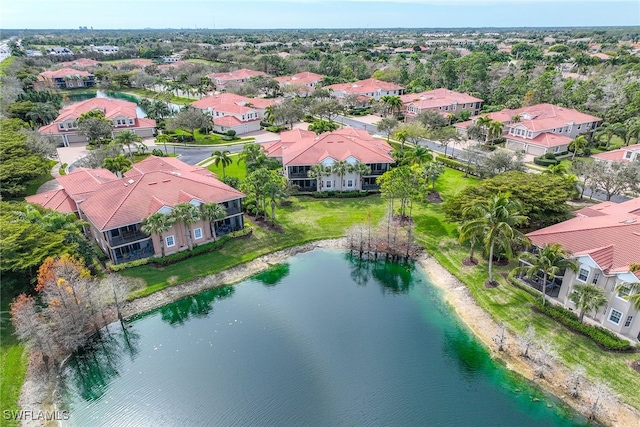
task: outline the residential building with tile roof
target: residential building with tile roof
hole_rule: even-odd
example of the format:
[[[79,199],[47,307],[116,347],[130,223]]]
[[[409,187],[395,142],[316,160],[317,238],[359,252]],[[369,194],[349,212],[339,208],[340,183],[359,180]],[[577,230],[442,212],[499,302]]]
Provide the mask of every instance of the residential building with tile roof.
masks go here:
[[[161,255],[161,238],[167,255],[188,248],[187,232],[195,245],[214,240],[220,236],[243,228],[242,201],[244,194],[221,182],[209,170],[196,166],[190,166],[176,159],[151,156],[138,163],[121,178],[104,169],[77,169],[66,175],[56,178],[62,188],[28,197],[25,201],[63,212],[75,212],[88,223],[88,237],[96,243],[114,263]],[[161,236],[144,234],[141,230],[143,220],[156,212],[169,214],[178,203],[189,203],[195,206],[211,203],[220,203],[227,211],[227,216],[211,225],[206,220],[200,220],[191,225],[175,224]]]
[[[302,72],[293,75],[277,77],[273,78],[280,84],[281,89],[291,92],[292,91],[299,95],[304,95],[315,90],[319,84],[326,76],[310,72]]]
[[[83,114],[95,110],[101,111],[105,117],[113,122],[113,135],[124,130],[129,130],[142,138],[146,138],[153,137],[156,124],[155,120],[150,119],[137,116],[137,105],[133,102],[103,98],[93,98],[88,100],[73,104],[63,108],[54,122],[39,129],[40,134],[51,134],[60,138],[60,142],[66,146],[76,143],[86,143],[88,138],[78,133],[77,119]]]
[[[317,135],[313,132],[297,129],[281,133],[281,140],[262,145],[268,157],[275,158],[283,165],[284,175],[292,184],[296,185],[303,191],[322,191],[373,190],[378,188],[376,181],[377,177],[389,170],[394,160],[389,153],[393,150],[383,139],[374,138],[364,130],[348,128],[338,130]],[[309,178],[308,173],[312,166],[318,164],[330,167],[340,161],[345,161],[350,165],[361,163],[368,165],[371,169],[371,173],[367,175],[361,175],[356,172],[347,173],[342,178],[333,173],[321,179],[320,186],[315,178]]]
[[[88,68],[92,68],[96,67],[99,63],[99,61],[87,58],[79,58],[74,60],[60,63],[61,66],[74,68],[75,67]]]
[[[95,80],[93,74],[83,70],[79,70],[71,68],[62,68],[62,69],[50,71],[44,71],[38,75],[38,79],[34,85],[38,88],[43,88],[66,89],[86,87],[91,87],[95,86]]]
[[[234,130],[239,135],[260,130],[260,122],[264,119],[267,107],[276,104],[276,101],[257,98],[249,98],[234,94],[228,93],[213,96],[204,98],[190,104],[195,108],[208,112],[213,118],[214,129],[219,132],[225,133],[229,130]]]
[[[640,197],[621,203],[605,202],[575,211],[576,217],[566,221],[526,234],[535,246],[541,247],[545,244],[560,244],[578,264],[578,272],[567,270],[559,281],[559,291],[555,300],[569,309],[577,310],[569,298],[576,284],[593,284],[605,290],[608,301],[607,305],[596,313],[587,313],[594,321],[619,334],[636,341],[640,340],[640,314],[624,297],[625,293],[620,294],[615,288],[622,283],[632,283],[640,281],[640,271],[634,271],[634,266],[640,264]]]
[[[403,103],[403,110],[406,121],[411,121],[421,112],[430,110],[436,111],[444,116],[451,114],[457,115],[463,111],[467,111],[472,115],[478,115],[482,106],[483,100],[469,95],[444,88],[441,88],[419,93],[407,94],[400,96]]]
[[[233,83],[238,84],[242,84],[247,82],[253,78],[261,76],[268,77],[268,74],[260,71],[256,71],[245,68],[229,72],[215,73],[207,75],[215,85],[217,90],[224,90],[226,86]]]
[[[604,152],[597,154],[591,156],[597,160],[608,161],[622,163],[628,163],[632,161],[640,161],[640,144],[633,144],[635,145],[624,146],[619,149]]]
[[[398,96],[404,94],[404,88],[393,83],[382,81],[371,78],[351,83],[343,83],[326,86],[325,88],[330,91],[331,96],[339,99],[343,99],[349,95],[359,95],[377,100],[386,95],[393,96]]]
[[[567,151],[569,145],[578,135],[592,134],[603,119],[575,110],[550,104],[538,104],[517,109],[506,109],[496,112],[476,116],[465,122],[455,124],[454,126],[461,135],[466,136],[466,131],[468,127],[476,123],[479,118],[487,116],[492,120],[502,122],[504,126],[502,135],[506,140],[505,147],[515,151],[523,151],[527,154],[539,156],[549,153],[559,153]]]

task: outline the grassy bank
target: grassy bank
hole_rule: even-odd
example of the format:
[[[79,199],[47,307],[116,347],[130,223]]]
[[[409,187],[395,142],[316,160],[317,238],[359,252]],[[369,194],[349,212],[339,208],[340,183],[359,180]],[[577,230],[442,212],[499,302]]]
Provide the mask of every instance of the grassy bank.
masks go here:
[[[127,88],[122,90],[123,93],[133,94],[142,97],[154,99],[158,96],[158,92],[151,90],[139,88]],[[193,98],[179,97],[172,94],[169,102],[177,104],[186,105],[198,100],[198,98]]]
[[[246,169],[244,163],[238,164],[238,154],[232,154],[229,156],[232,160],[232,162],[229,166],[225,167],[225,172],[226,176],[235,177],[244,180],[246,176]],[[212,163],[206,167],[212,172],[216,174],[220,177],[222,177],[223,173],[221,165],[216,166]]]

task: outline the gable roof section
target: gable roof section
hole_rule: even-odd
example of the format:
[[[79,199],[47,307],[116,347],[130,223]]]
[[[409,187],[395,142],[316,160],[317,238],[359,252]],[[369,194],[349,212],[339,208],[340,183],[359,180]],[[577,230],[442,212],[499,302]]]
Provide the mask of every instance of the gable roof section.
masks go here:
[[[454,91],[444,88],[434,89],[434,90],[411,94],[401,95],[400,97],[402,100],[403,104],[410,104],[418,108],[423,109],[436,108],[442,106],[447,106],[452,104],[455,102],[459,104],[471,104],[479,102],[483,102],[483,100],[464,93]]]
[[[56,179],[70,197],[76,200],[96,191],[104,184],[120,179],[110,171],[106,169],[96,169],[78,168],[73,171],[65,175],[57,177]]]
[[[292,75],[288,76],[274,77],[275,80],[282,85],[305,85],[315,83],[320,81],[326,76],[310,72],[302,72]]]
[[[556,128],[563,127],[570,123],[580,124],[600,121],[603,119],[586,114],[573,109],[557,106],[550,104],[538,104],[511,110],[506,109],[496,112],[481,115],[474,117],[476,119],[484,116],[488,116],[493,120],[504,122],[509,122],[515,116],[521,116],[521,121],[510,125],[521,125],[532,131],[537,131]]]
[[[550,132],[543,132],[536,136],[535,138],[529,139],[509,134],[504,135],[505,138],[512,140],[520,141],[529,144],[541,146],[546,147],[554,147],[558,146],[567,145],[571,143],[572,139],[568,137],[560,135],[555,134]]]
[[[620,204],[605,202],[588,208],[584,208],[576,212],[579,216],[555,225],[526,234],[536,246],[542,246],[546,243],[559,243],[574,256],[589,255],[599,266],[607,274],[629,271],[630,265],[634,263],[640,263],[640,197]]]
[[[380,90],[384,91],[403,90],[404,88],[393,83],[382,81],[371,78],[369,79],[363,80],[351,83],[345,83],[326,86],[327,89],[336,92],[344,92],[347,94],[358,94],[371,93]]]
[[[94,76],[88,72],[83,70],[79,70],[71,68],[62,68],[62,69],[50,71],[45,71],[39,74],[40,79],[66,78],[72,76],[87,77]]]
[[[81,102],[72,104],[60,110],[59,116],[55,119],[54,123],[71,119],[77,119],[80,115],[96,109],[102,111],[106,117],[111,119],[120,116],[124,116],[128,118],[137,118],[136,104],[132,102],[102,98],[93,98]]]
[[[59,212],[66,213],[77,212],[77,207],[75,202],[66,192],[63,188],[52,190],[52,191],[36,194],[25,198],[25,202],[37,204],[45,208],[55,210]]]
[[[226,82],[247,79],[260,76],[268,76],[268,74],[260,71],[256,71],[245,68],[229,72],[214,73],[206,75],[213,80],[218,80],[222,82]]]
[[[346,160],[350,155],[362,163],[391,163],[395,160],[389,154],[393,149],[383,140],[371,137],[366,131],[349,128],[339,130],[318,135],[300,132],[284,135],[285,142],[281,141],[279,147],[274,143],[266,149],[276,148],[270,151],[270,156],[278,156],[278,149],[280,150],[284,166],[307,165],[319,164],[323,159],[330,157],[338,161]]]

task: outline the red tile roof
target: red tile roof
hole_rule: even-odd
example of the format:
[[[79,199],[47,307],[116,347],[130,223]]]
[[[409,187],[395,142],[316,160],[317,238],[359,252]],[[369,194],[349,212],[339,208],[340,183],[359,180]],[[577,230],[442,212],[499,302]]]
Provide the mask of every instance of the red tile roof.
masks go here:
[[[383,140],[374,138],[365,131],[351,128],[344,128],[339,130],[318,135],[305,131],[284,132],[279,145],[271,143],[266,149],[271,157],[282,157],[284,166],[305,165],[319,164],[328,157],[338,161],[353,157],[362,163],[391,163],[395,160],[389,154],[393,149]]]
[[[629,163],[630,159],[625,158],[626,153],[630,151],[640,151],[640,144],[636,144],[628,146],[619,149],[592,155],[593,158],[604,160],[613,161],[621,163]]]
[[[104,98],[92,98],[92,99],[69,105],[61,110],[59,115],[54,122],[60,122],[71,118],[75,119],[79,117],[80,115],[96,109],[100,110],[104,113],[106,118],[114,118],[120,116],[124,116],[130,118],[134,118],[137,116],[135,103],[127,101],[115,100]]]
[[[68,174],[57,177],[56,179],[64,189],[69,196],[76,200],[83,199],[86,195],[94,192],[100,188],[103,184],[117,180],[119,178],[107,169],[96,169],[78,168]]]
[[[64,67],[71,67],[75,66],[80,67],[90,67],[95,66],[100,63],[99,62],[95,60],[86,58],[81,58],[71,61],[63,62],[59,65],[61,65]]]
[[[258,98],[251,98],[229,93],[224,93],[222,94],[203,98],[190,104],[194,107],[201,109],[208,109],[210,108],[215,111],[234,113],[246,113],[250,108],[259,109],[264,109],[271,105],[275,105],[277,101]]]
[[[67,78],[73,76],[88,77],[93,75],[86,71],[82,70],[78,70],[71,68],[63,68],[59,70],[49,71],[45,71],[39,74],[39,79],[42,80],[46,79],[63,78]]]
[[[77,212],[77,206],[73,199],[67,194],[65,190],[61,188],[61,189],[54,190],[26,197],[25,200],[29,203],[37,204],[45,208],[55,210],[59,212],[66,213]]]
[[[403,104],[410,104],[418,108],[423,109],[437,108],[441,106],[448,106],[456,102],[459,104],[468,104],[472,103],[483,102],[483,100],[469,95],[469,94],[452,91],[445,88],[441,88],[419,93],[401,95],[401,97]]]
[[[541,246],[547,243],[559,243],[574,256],[589,255],[606,274],[628,272],[631,264],[640,262],[640,197],[623,203],[618,204],[607,202],[577,211],[578,216],[567,221],[527,234],[535,245]]]
[[[368,79],[350,83],[337,84],[326,86],[326,89],[336,92],[344,92],[347,94],[363,94],[376,92],[379,90],[384,91],[403,90],[404,88],[393,83],[382,81],[375,79]]]
[[[527,144],[531,144],[546,147],[553,147],[565,145],[569,145],[572,141],[571,138],[549,132],[543,132],[534,138],[530,139],[524,138],[518,136],[507,134],[503,135],[506,139],[518,141],[523,142]]]
[[[133,60],[124,61],[118,64],[118,66],[120,66],[124,64],[129,64],[140,68],[144,68],[148,66],[150,66],[154,64],[152,60],[146,59],[131,59]]]
[[[510,124],[513,126],[522,125],[531,131],[537,131],[563,127],[572,122],[576,124],[588,123],[601,121],[602,119],[597,117],[582,113],[570,108],[559,107],[551,104],[539,104],[511,110],[506,109],[496,112],[478,115],[474,119],[487,115],[493,120],[504,122],[509,122],[515,116],[521,116],[520,122]]]
[[[213,73],[208,75],[209,78],[213,80],[218,80],[221,82],[228,82],[249,79],[254,77],[263,76],[268,76],[268,74],[260,71],[256,71],[245,68],[229,72],[217,73]]]
[[[276,77],[275,80],[279,82],[282,85],[306,85],[318,83],[326,76],[310,72],[302,72],[289,76]]]

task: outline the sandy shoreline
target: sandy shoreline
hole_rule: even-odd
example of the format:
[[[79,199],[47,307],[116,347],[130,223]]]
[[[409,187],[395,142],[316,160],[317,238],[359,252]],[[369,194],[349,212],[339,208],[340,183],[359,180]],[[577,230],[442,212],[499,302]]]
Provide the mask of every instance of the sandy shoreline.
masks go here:
[[[553,375],[548,379],[540,379],[535,376],[531,367],[525,359],[517,356],[517,350],[513,349],[514,337],[507,330],[507,346],[505,351],[499,352],[493,340],[499,326],[483,309],[478,306],[465,285],[443,267],[432,257],[426,254],[416,260],[429,276],[433,284],[444,291],[444,297],[460,317],[489,350],[492,356],[504,360],[508,368],[531,380],[560,398],[578,411],[586,413],[585,403],[568,397],[564,384],[564,380],[569,372],[567,368],[556,364]],[[340,249],[345,247],[346,239],[333,239],[309,243],[268,254],[249,262],[209,276],[164,289],[146,297],[140,298],[126,303],[121,311],[127,319],[178,300],[218,286],[235,284],[288,259],[297,254],[307,252],[317,248]],[[57,393],[57,378],[41,375],[39,361],[30,358],[26,379],[20,394],[19,405],[21,409],[30,411],[55,410],[55,397]],[[640,427],[640,411],[620,402],[607,402],[603,409],[604,419],[607,425],[619,427]],[[22,426],[33,426],[44,425],[40,422],[23,422]]]

